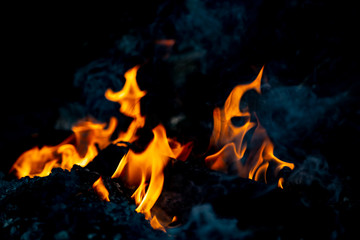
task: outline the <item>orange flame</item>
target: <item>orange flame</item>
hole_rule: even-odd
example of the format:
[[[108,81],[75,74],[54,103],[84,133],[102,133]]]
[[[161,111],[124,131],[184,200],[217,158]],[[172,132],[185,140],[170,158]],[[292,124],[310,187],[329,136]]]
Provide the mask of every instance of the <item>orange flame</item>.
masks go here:
[[[96,143],[100,149],[105,147],[110,143],[109,139],[117,124],[116,118],[112,118],[107,129],[105,129],[105,124],[95,123],[91,121],[81,121],[72,128],[74,134],[57,146],[45,146],[40,149],[36,147],[25,152],[20,156],[11,168],[10,172],[14,172],[15,176],[19,178],[27,176],[31,177],[38,176],[46,176],[50,174],[52,169],[60,167],[60,168],[69,170],[76,164],[82,166],[86,166],[97,154],[97,149],[95,145]],[[69,143],[75,139],[75,145]]]
[[[250,121],[251,114],[249,111],[241,112],[240,107],[241,99],[246,92],[250,90],[256,90],[260,95],[261,80],[264,68],[263,66],[258,75],[254,81],[248,84],[239,85],[234,88],[229,95],[222,109],[218,108],[214,109],[213,115],[214,121],[214,127],[210,143],[210,147],[222,148],[214,154],[206,157],[205,162],[211,169],[216,170],[227,171],[229,164],[235,164],[240,176],[259,181],[262,177],[266,183],[266,175],[270,160],[278,165],[275,170],[276,175],[284,167],[294,168],[294,164],[284,162],[273,155],[274,147],[266,133],[265,129],[260,125],[259,121],[256,123]],[[252,140],[260,138],[262,142],[261,146],[250,153],[244,165],[241,161],[247,149],[247,145],[244,139],[245,135],[257,124]],[[231,119],[235,117],[241,117],[245,119],[245,123],[241,126],[235,126]]]
[[[119,137],[114,142],[118,141],[122,141],[131,142],[137,139],[135,135],[137,130],[145,125],[145,118],[141,115],[140,102],[141,98],[146,95],[146,91],[142,91],[139,87],[136,80],[137,72],[140,66],[136,66],[126,72],[124,76],[126,81],[122,89],[118,92],[113,92],[110,88],[105,92],[105,96],[108,100],[119,103],[120,107],[119,111],[125,115],[134,118],[130,125],[125,133],[120,133]]]
[[[154,137],[145,150],[140,153],[136,153],[130,149],[128,153],[122,158],[112,177],[115,178],[123,177],[127,184],[137,187],[132,196],[137,206],[136,211],[144,214],[146,219],[150,220],[151,226],[155,229],[165,230],[163,226],[158,220],[154,214],[152,217],[151,210],[161,193],[164,181],[164,177],[163,170],[170,158],[176,158],[185,162],[191,151],[192,147],[192,143],[185,144],[184,146],[174,140],[167,138],[165,128],[161,125],[159,125],[152,130]],[[122,141],[131,142],[137,140],[136,131],[144,126],[145,122],[145,117],[141,115],[140,103],[140,99],[146,95],[146,91],[142,91],[139,87],[136,80],[137,72],[140,66],[136,66],[125,73],[125,77],[126,81],[122,90],[115,93],[110,89],[106,91],[105,96],[108,100],[120,103],[120,112],[125,115],[133,118],[126,132],[120,133],[118,138],[114,142]]]
[[[294,168],[293,164],[284,162],[273,155],[274,147],[264,129],[259,122],[255,123],[250,121],[251,114],[249,111],[241,112],[240,103],[243,96],[248,90],[254,90],[260,93],[261,79],[263,71],[263,67],[255,80],[248,84],[235,86],[227,99],[223,108],[216,108],[213,113],[214,119],[214,126],[210,146],[220,149],[216,154],[206,157],[205,161],[212,169],[226,171],[227,165],[235,163],[240,176],[256,180],[264,179],[266,183],[266,175],[270,162],[276,163],[275,174],[285,167]],[[175,140],[167,138],[165,128],[160,124],[152,130],[154,137],[143,152],[137,153],[131,149],[123,157],[111,178],[121,178],[129,185],[136,188],[132,196],[137,206],[136,211],[144,214],[153,228],[164,230],[168,223],[162,222],[151,211],[162,191],[164,180],[163,170],[171,158],[186,161],[192,149],[192,142],[182,145]],[[74,134],[63,142],[56,146],[45,146],[40,149],[36,147],[22,154],[16,161],[11,170],[19,177],[30,176],[48,176],[53,168],[58,167],[70,170],[74,164],[85,166],[98,154],[98,148],[102,149],[110,144],[110,139],[117,125],[117,118],[111,118],[107,130],[105,124],[96,123],[90,120],[78,122],[72,129]],[[105,92],[105,96],[108,100],[120,103],[120,112],[134,119],[126,131],[120,133],[117,139],[112,142],[118,145],[118,141],[132,142],[138,139],[137,130],[145,126],[145,117],[141,115],[140,100],[146,95],[146,91],[142,91],[138,86],[136,78],[139,65],[126,72],[124,76],[126,80],[123,89],[118,92],[113,92],[110,88]],[[246,134],[256,126],[252,141],[260,139],[262,144],[252,151],[244,165],[241,161],[245,154],[247,146],[244,140]],[[110,202],[109,195],[101,177],[93,185],[93,189],[97,192],[100,198]],[[235,126],[232,122],[232,117],[241,117],[245,119],[245,123],[241,126]],[[284,179],[280,178],[277,186],[282,187]],[[172,221],[177,218],[174,216]]]
[[[279,178],[278,185],[279,188],[283,189],[284,178]]]
[[[99,197],[103,200],[108,202],[110,201],[109,197],[109,193],[105,186],[103,181],[101,177],[96,181],[95,181],[92,187],[97,193]]]
[[[248,159],[244,166],[240,166],[239,168],[243,175],[248,171],[248,178],[257,181],[261,178],[262,175],[266,183],[266,172],[270,162],[274,163],[276,166],[275,171],[275,175],[279,175],[278,174],[282,168],[287,167],[293,170],[295,166],[295,164],[282,161],[274,155],[274,146],[267,134],[265,129],[261,125],[258,119],[257,127],[255,130],[252,140],[261,140],[262,142],[261,146],[259,147],[257,151],[252,151],[249,155]]]
[[[163,170],[170,158],[175,158],[175,155],[168,142],[165,129],[162,125],[159,125],[152,130],[154,137],[145,150],[140,153],[136,153],[131,150],[124,156],[112,177],[113,178],[117,178],[124,175],[125,180],[129,185],[138,186],[132,197],[134,198],[137,205],[136,211],[144,214],[146,219],[151,220],[151,224],[154,228],[163,229],[162,225],[158,222],[156,218],[151,215],[151,210],[161,193],[164,181],[164,175]]]
[[[241,99],[246,92],[250,90],[255,90],[260,94],[261,79],[263,71],[263,67],[254,81],[248,84],[236,86],[232,91],[228,97],[223,108],[221,109],[215,108],[213,113],[214,123],[214,127],[210,143],[211,146],[219,147],[224,146],[219,152],[207,157],[205,160],[210,167],[215,170],[220,166],[226,167],[224,166],[228,165],[224,162],[228,155],[233,155],[235,160],[240,160],[244,155],[246,148],[246,144],[242,144],[246,133],[256,125],[250,121],[250,112],[240,112],[240,105]],[[235,126],[231,120],[234,117],[245,117],[246,119],[243,126]]]

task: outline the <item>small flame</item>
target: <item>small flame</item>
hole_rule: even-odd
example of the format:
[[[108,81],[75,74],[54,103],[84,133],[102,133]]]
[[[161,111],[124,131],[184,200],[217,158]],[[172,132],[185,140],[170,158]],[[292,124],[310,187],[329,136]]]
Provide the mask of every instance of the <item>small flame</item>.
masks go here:
[[[295,166],[291,163],[285,162],[281,160],[274,155],[274,146],[267,134],[266,131],[259,122],[259,119],[252,140],[257,141],[261,140],[262,142],[260,148],[256,151],[252,151],[249,156],[247,161],[243,169],[247,169],[249,172],[248,178],[258,181],[260,178],[262,175],[266,183],[266,171],[268,167],[270,162],[276,164],[275,175],[279,175],[278,174],[282,168],[287,167],[293,170]]]
[[[104,184],[104,183],[101,176],[99,179],[95,181],[92,187],[97,193],[100,198],[104,201],[110,202],[108,201],[110,201],[109,197],[109,193]]]
[[[128,131],[120,133],[119,137],[113,142],[119,141],[132,142],[136,140],[136,131],[140,128],[144,126],[145,122],[145,118],[141,114],[140,103],[140,99],[146,95],[146,91],[142,91],[139,87],[136,80],[137,72],[140,66],[136,66],[126,72],[124,76],[126,81],[122,89],[118,92],[113,92],[110,88],[105,92],[105,96],[108,100],[119,103],[120,107],[119,111],[125,115],[134,118],[127,130]]]
[[[275,170],[276,176],[280,170],[285,167],[294,168],[294,164],[282,161],[273,155],[274,147],[264,128],[260,125],[259,120],[255,123],[250,121],[251,114],[249,111],[241,112],[240,107],[241,100],[246,91],[254,90],[260,94],[261,80],[264,68],[263,66],[258,75],[252,83],[236,86],[231,92],[226,100],[223,109],[215,108],[213,113],[214,123],[214,127],[210,143],[210,147],[221,148],[218,152],[206,157],[206,163],[211,169],[224,171],[226,172],[229,165],[234,164],[237,166],[238,173],[241,177],[245,177],[259,181],[262,177],[266,183],[266,176],[270,161],[274,162],[277,166]],[[252,142],[256,142],[260,139],[262,143],[260,147],[251,151],[244,165],[241,161],[243,158],[247,149],[247,144],[244,140],[245,135],[257,125],[252,138]],[[245,121],[242,126],[235,126],[232,122],[233,117],[242,117]]]
[[[283,189],[284,178],[280,178],[278,182],[278,187],[282,189]]]

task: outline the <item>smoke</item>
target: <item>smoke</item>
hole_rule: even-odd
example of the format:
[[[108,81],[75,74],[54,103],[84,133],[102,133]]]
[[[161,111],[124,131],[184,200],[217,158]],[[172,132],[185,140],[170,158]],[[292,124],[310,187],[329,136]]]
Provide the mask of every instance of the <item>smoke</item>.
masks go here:
[[[79,120],[90,116],[100,121],[108,122],[109,118],[117,114],[119,105],[107,100],[104,95],[106,90],[110,88],[116,91],[121,89],[125,81],[121,73],[124,72],[124,65],[111,59],[100,59],[94,61],[77,71],[74,77],[74,87],[79,89],[82,96],[81,101],[70,103],[63,107],[59,111],[59,118],[56,125],[56,128],[61,129],[71,129],[71,126]]]
[[[340,93],[336,96],[328,97],[319,97],[311,88],[304,86],[284,86],[278,85],[264,92],[260,99],[258,113],[261,122],[265,127],[270,136],[275,143],[275,146],[284,147],[290,151],[286,154],[293,154],[304,157],[309,154],[318,154],[319,148],[326,140],[326,130],[336,127],[341,118],[341,103],[346,98],[346,93]],[[275,82],[270,77],[270,83]]]
[[[199,239],[203,240],[210,239],[245,239],[251,236],[251,231],[240,231],[237,227],[237,220],[233,219],[225,219],[217,217],[213,210],[212,206],[209,204],[205,204],[193,207],[190,215],[189,220],[186,224],[180,227],[168,230],[169,235],[174,235],[176,239]]]
[[[297,166],[288,179],[289,183],[295,186],[305,186],[309,188],[313,187],[318,190],[323,191],[324,189],[327,193],[322,195],[317,192],[321,198],[328,198],[324,201],[334,202],[338,202],[340,195],[342,191],[342,185],[339,178],[335,175],[330,172],[329,166],[326,160],[321,157],[309,156],[301,163]],[[302,198],[303,202],[306,204],[310,204],[312,202],[310,199]],[[306,196],[309,197],[310,195]]]

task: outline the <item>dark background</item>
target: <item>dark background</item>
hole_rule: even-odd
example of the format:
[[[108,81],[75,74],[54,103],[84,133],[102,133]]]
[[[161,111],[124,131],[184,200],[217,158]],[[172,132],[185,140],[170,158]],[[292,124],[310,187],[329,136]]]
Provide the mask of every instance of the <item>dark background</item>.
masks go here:
[[[356,8],[354,4],[341,1],[225,1],[221,3],[206,1],[199,7],[191,7],[191,1],[159,1],[123,1],[119,6],[26,6],[8,6],[3,8],[1,24],[1,129],[0,133],[1,171],[7,173],[11,165],[22,152],[38,144],[57,144],[69,134],[69,129],[54,128],[59,118],[63,116],[59,109],[64,108],[71,102],[80,102],[89,109],[87,99],[91,98],[80,84],[74,84],[74,79],[92,75],[93,65],[99,66],[98,59],[103,59],[106,65],[116,66],[119,61],[122,68],[116,77],[121,82],[125,70],[138,63],[147,62],[140,85],[150,91],[150,101],[161,102],[157,96],[166,93],[165,98],[171,103],[182,101],[180,108],[188,119],[181,127],[187,127],[184,138],[208,138],[212,128],[199,130],[198,123],[208,122],[212,124],[211,111],[216,106],[221,106],[226,96],[236,84],[252,79],[260,67],[265,64],[265,74],[271,87],[259,101],[259,115],[273,140],[280,149],[286,149],[279,154],[300,164],[309,155],[324,159],[329,165],[331,174],[341,179],[344,195],[354,200],[359,199],[357,189],[359,119],[358,42]],[[177,41],[173,51],[176,57],[206,49],[206,55],[194,59],[190,58],[181,62],[160,60],[154,40],[171,38]],[[118,47],[124,40],[123,35],[136,38],[135,53],[126,52],[126,47]],[[166,120],[171,118],[150,104],[149,108]],[[173,84],[159,85],[154,79],[166,80],[170,76]],[[217,31],[213,18],[222,24],[221,33]],[[179,81],[179,72],[185,72],[185,82]],[[234,13],[238,7],[242,10],[239,17]],[[177,100],[170,99],[172,92],[177,94]],[[305,90],[295,91],[301,85]],[[96,117],[98,113],[89,113]]]

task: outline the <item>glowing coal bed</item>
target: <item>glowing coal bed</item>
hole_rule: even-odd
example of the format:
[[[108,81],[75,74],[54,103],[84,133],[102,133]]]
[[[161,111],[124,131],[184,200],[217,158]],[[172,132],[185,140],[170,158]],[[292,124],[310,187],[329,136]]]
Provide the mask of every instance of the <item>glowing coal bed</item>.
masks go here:
[[[135,3],[126,3],[120,13],[112,13],[94,28],[91,23],[72,21],[86,27],[81,34],[75,24],[65,30],[64,34],[74,33],[75,39],[60,47],[53,59],[70,60],[69,67],[58,63],[48,71],[51,76],[58,69],[66,72],[54,78],[50,89],[47,77],[27,84],[8,83],[11,88],[17,87],[16,102],[3,108],[7,117],[3,126],[1,149],[5,159],[0,174],[1,237],[5,239],[225,239],[288,238],[293,239],[350,237],[355,228],[350,218],[358,213],[358,194],[353,188],[356,184],[356,168],[351,167],[351,157],[356,148],[348,136],[349,131],[354,135],[359,132],[356,90],[359,86],[352,82],[355,64],[341,56],[342,52],[332,48],[334,40],[350,49],[346,30],[328,31],[323,22],[316,22],[318,10],[325,9],[324,18],[329,20],[337,8],[329,3],[295,1],[273,5],[262,1],[245,2],[188,0],[183,2],[161,1],[144,4],[145,12],[135,9]],[[306,15],[305,28],[294,20]],[[315,43],[305,36],[317,37]],[[48,66],[53,65],[44,60],[38,60]],[[76,54],[73,59],[66,53]]]

